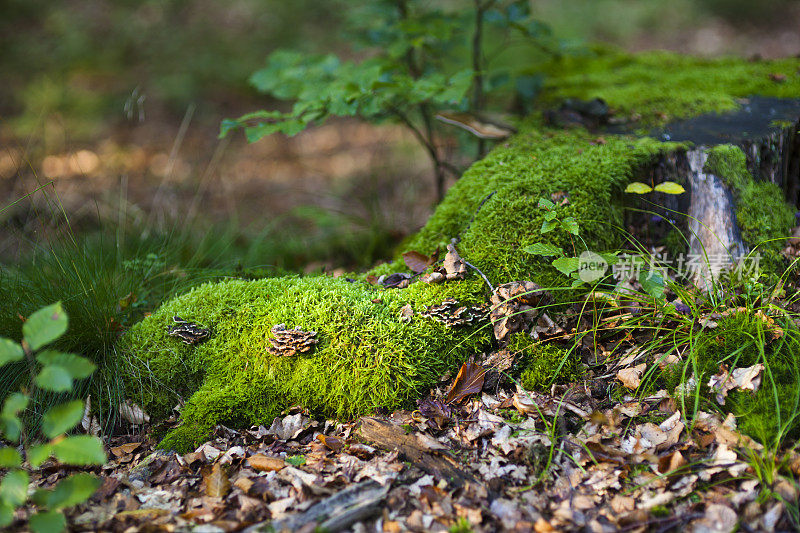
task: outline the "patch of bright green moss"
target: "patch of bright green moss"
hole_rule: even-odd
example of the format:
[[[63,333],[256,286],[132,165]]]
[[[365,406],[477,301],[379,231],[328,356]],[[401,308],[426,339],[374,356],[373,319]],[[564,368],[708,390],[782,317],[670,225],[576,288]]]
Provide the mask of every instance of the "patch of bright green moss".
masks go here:
[[[674,387],[681,381],[683,374],[687,378],[694,375],[700,387],[699,396],[700,400],[709,399],[700,407],[707,410],[718,408],[736,415],[739,429],[765,443],[772,443],[778,435],[795,437],[800,436],[800,421],[797,417],[800,409],[800,360],[796,357],[800,350],[800,332],[795,325],[782,324],[783,335],[776,339],[764,321],[752,313],[743,312],[721,319],[717,328],[702,330],[693,344],[693,350],[686,362],[686,368],[676,368],[667,375],[667,386]],[[729,393],[724,406],[718,406],[707,386],[710,376],[720,373],[720,365],[725,364],[729,369],[746,367],[763,362],[766,367],[759,390],[755,395],[748,391],[734,391]],[[693,405],[695,392],[690,392],[686,399],[688,405]]]
[[[778,269],[782,264],[779,254],[794,224],[794,210],[785,200],[782,192],[778,186],[772,183],[755,180],[747,168],[745,155],[740,148],[732,145],[718,145],[707,150],[708,157],[704,169],[722,179],[732,191],[735,201],[737,222],[745,242],[752,249],[758,247],[758,251],[762,256],[762,267],[770,271]]]
[[[739,108],[739,99],[753,95],[794,98],[800,94],[800,77],[797,58],[763,61],[747,61],[740,58],[704,58],[682,55],[664,51],[654,51],[631,54],[599,46],[585,56],[564,57],[545,66],[547,74],[544,96],[546,100],[554,103],[567,98],[593,99],[602,97],[618,115],[629,116],[636,114],[641,116],[641,125],[647,127],[665,123],[670,120],[690,117],[705,113],[730,111]]]
[[[473,165],[451,189],[422,230],[403,245],[403,249],[431,253],[438,247],[442,251],[452,237],[462,236],[458,248],[460,254],[483,271],[494,284],[528,278],[546,287],[564,286],[569,280],[550,265],[551,261],[522,251],[524,247],[539,242],[554,244],[563,248],[570,254],[578,255],[587,248],[593,251],[614,250],[622,241],[624,190],[635,170],[651,162],[659,155],[677,148],[677,144],[657,142],[653,139],[611,135],[599,144],[595,136],[582,129],[563,131],[546,130],[532,120],[516,137],[492,151],[488,156]],[[545,211],[537,205],[540,198],[548,198],[555,192],[569,193],[569,204],[558,208],[559,218],[574,217],[580,225],[580,240],[561,230],[540,234]],[[470,220],[483,200],[493,192],[470,224]]]
[[[519,379],[525,389],[543,391],[548,389],[552,383],[567,383],[580,380],[583,372],[579,357],[576,351],[563,348],[550,343],[546,344],[532,340],[528,334],[513,334],[507,346],[508,350],[522,355],[519,365],[521,370]]]
[[[325,277],[283,278],[205,284],[168,302],[125,334],[123,349],[127,355],[128,395],[138,401],[154,417],[164,417],[180,398],[189,398],[183,412],[183,425],[169,434],[161,446],[185,451],[202,440],[218,422],[236,425],[269,424],[282,410],[300,404],[319,414],[347,418],[365,414],[379,407],[398,408],[419,397],[445,371],[490,342],[491,327],[447,328],[440,323],[415,315],[410,324],[399,321],[401,307],[411,303],[418,314],[427,304],[440,303],[445,293],[454,294],[466,301],[483,299],[480,281],[465,281],[450,287],[418,284],[407,290],[377,290],[366,284]],[[311,354],[289,357],[273,356],[267,352],[271,326],[280,323],[318,332],[319,344]],[[166,334],[175,316],[213,328],[210,341],[190,347]]]

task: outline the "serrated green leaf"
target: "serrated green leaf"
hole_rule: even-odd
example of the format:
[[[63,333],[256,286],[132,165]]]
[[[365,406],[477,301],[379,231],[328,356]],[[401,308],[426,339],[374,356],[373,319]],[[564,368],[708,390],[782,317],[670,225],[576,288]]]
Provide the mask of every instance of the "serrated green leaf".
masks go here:
[[[59,352],[52,350],[44,350],[37,354],[36,359],[43,365],[57,365],[67,370],[73,379],[82,379],[91,375],[96,368],[96,365],[86,358],[75,354]]]
[[[534,243],[534,244],[524,247],[523,251],[534,255],[549,256],[563,255],[563,249],[557,246],[551,244],[543,243]]]
[[[35,378],[36,384],[43,389],[55,392],[65,392],[71,390],[73,381],[70,372],[66,369],[57,365],[46,365]]]
[[[53,454],[61,463],[78,466],[87,465],[103,465],[106,461],[106,457],[102,443],[98,438],[90,435],[78,435],[68,437],[52,445],[52,450]]]
[[[63,309],[61,302],[56,303],[38,310],[32,314],[25,322],[22,329],[24,338],[31,350],[37,350],[45,345],[54,341],[66,332],[68,325],[68,320],[66,312]]]
[[[548,210],[552,210],[555,206],[555,203],[550,200],[546,198],[540,198],[538,202],[538,206],[539,208],[543,208]]]
[[[676,195],[684,193],[685,191],[684,187],[677,183],[668,181],[657,184],[654,189],[655,191],[660,192],[667,194]]]
[[[24,356],[24,352],[20,344],[6,338],[0,337],[0,367],[10,362],[21,360]]]
[[[18,507],[24,504],[27,498],[27,493],[29,478],[27,472],[20,470],[10,470],[0,481],[0,501],[3,501],[13,506]]]
[[[86,473],[78,473],[60,481],[53,490],[47,490],[37,491],[33,499],[37,504],[45,507],[51,510],[56,510],[72,506],[85,501],[95,492],[100,485],[100,480],[93,475]]]
[[[49,458],[52,452],[52,445],[48,444],[44,444],[27,448],[26,453],[28,461],[33,468],[37,468]]]
[[[62,513],[58,511],[46,511],[37,513],[31,516],[29,520],[29,526],[32,532],[37,533],[59,533],[66,529],[66,520]]]
[[[642,270],[639,275],[639,282],[645,292],[649,293],[654,299],[659,299],[663,297],[665,292],[665,283],[663,278],[657,271]]]
[[[540,231],[541,234],[547,233],[551,231],[557,227],[558,225],[558,221],[556,220],[545,220]]]
[[[62,434],[76,426],[80,421],[83,415],[84,405],[81,400],[75,400],[64,404],[55,406],[47,411],[42,418],[42,430],[46,436],[50,439]]]
[[[580,279],[574,279],[570,287],[574,289],[580,287],[583,285],[584,285],[584,281]]]
[[[567,231],[575,236],[579,235],[579,227],[577,223],[573,217],[566,217],[561,223],[562,227]]]
[[[625,190],[626,193],[645,194],[650,192],[653,190],[652,187],[640,182],[633,182],[628,184]]]
[[[17,467],[21,465],[22,461],[22,457],[18,450],[12,447],[8,446],[2,446],[0,449],[0,468],[8,468]]]
[[[562,273],[566,275],[570,275],[572,273],[577,271],[579,267],[579,258],[575,257],[563,257],[556,259],[552,262],[552,266],[554,267]]]

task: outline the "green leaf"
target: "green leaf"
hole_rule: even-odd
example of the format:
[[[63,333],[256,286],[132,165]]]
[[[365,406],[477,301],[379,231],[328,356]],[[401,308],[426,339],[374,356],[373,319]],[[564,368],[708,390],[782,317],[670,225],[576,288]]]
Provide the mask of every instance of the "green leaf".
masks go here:
[[[44,365],[57,365],[67,370],[73,379],[82,379],[91,375],[96,368],[96,365],[86,358],[75,354],[58,352],[53,350],[44,350],[36,355],[37,361]]]
[[[37,513],[31,516],[29,520],[29,528],[35,533],[59,533],[66,529],[66,520],[62,513],[58,511],[47,511]]]
[[[70,372],[63,367],[56,365],[48,365],[42,369],[35,379],[36,384],[43,389],[55,392],[65,392],[71,390],[73,381]]]
[[[653,191],[652,187],[640,182],[630,182],[624,191],[627,193],[645,194]]]
[[[665,290],[665,283],[663,278],[657,271],[643,270],[639,273],[639,282],[645,292],[646,292],[656,299],[660,299],[664,296]]]
[[[8,363],[22,359],[24,356],[24,352],[20,344],[6,338],[0,337],[0,367]]]
[[[561,224],[564,229],[575,236],[579,236],[579,227],[577,223],[573,217],[568,217],[563,220]]]
[[[578,270],[579,266],[579,258],[575,257],[563,257],[556,259],[552,262],[552,266],[554,267],[562,273],[568,275]]]
[[[8,468],[17,467],[21,465],[22,461],[22,457],[20,453],[15,448],[8,446],[2,446],[0,449],[0,468]]]
[[[5,527],[12,523],[14,516],[14,507],[11,505],[1,500],[0,501],[0,528]]]
[[[6,399],[3,405],[2,414],[3,415],[11,416],[16,415],[27,407],[30,399],[25,395],[17,392],[9,395]]]
[[[17,442],[20,436],[22,424],[18,417],[10,415],[0,415],[0,434],[10,441]]]
[[[18,507],[24,504],[27,498],[27,493],[29,478],[27,472],[20,470],[11,470],[4,476],[0,482],[0,501],[3,501],[15,507]]]
[[[90,435],[78,435],[68,437],[52,445],[52,452],[59,461],[65,464],[80,466],[81,465],[103,465],[106,461],[106,457],[102,443],[98,438]]]
[[[557,213],[554,211],[546,211],[544,214],[544,219],[547,221],[552,221],[557,217]]]
[[[24,338],[31,350],[37,350],[45,345],[54,341],[66,332],[68,325],[68,320],[67,315],[63,309],[61,301],[38,310],[32,314],[23,325],[23,334]]]
[[[86,473],[78,473],[60,481],[53,490],[41,490],[36,492],[33,498],[34,502],[51,510],[55,510],[73,506],[86,500],[95,492],[100,485],[100,480],[93,475]]]
[[[28,461],[33,468],[37,468],[49,458],[52,452],[52,444],[44,444],[27,448],[26,453]]]
[[[559,256],[563,255],[563,249],[557,246],[551,244],[541,243],[534,243],[534,244],[524,247],[523,251],[534,255],[549,256]]]
[[[84,409],[84,403],[80,400],[75,400],[64,404],[56,406],[48,410],[42,418],[42,430],[47,438],[52,439],[62,434],[76,426],[80,421],[83,415]]]
[[[538,206],[539,208],[543,208],[548,210],[552,210],[555,206],[555,203],[550,200],[546,198],[540,198],[538,202]]]
[[[303,455],[293,455],[291,456],[286,456],[285,459],[286,462],[294,466],[303,466],[306,462],[306,457]]]
[[[667,194],[676,195],[684,193],[685,191],[684,187],[677,183],[669,181],[663,182],[656,185],[654,191],[661,192]]]
[[[558,225],[558,221],[554,220],[545,220],[540,230],[540,234],[543,234],[551,231],[557,227]]]

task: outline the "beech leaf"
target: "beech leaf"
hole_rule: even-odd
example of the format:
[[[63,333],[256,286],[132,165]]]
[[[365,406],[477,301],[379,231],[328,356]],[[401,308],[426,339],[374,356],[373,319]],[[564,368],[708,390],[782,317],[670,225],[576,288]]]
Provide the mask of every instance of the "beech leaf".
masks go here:
[[[205,492],[207,496],[214,497],[218,497],[222,498],[226,496],[231,486],[230,480],[224,467],[219,463],[215,463],[211,468],[204,473],[203,477],[205,484]]]
[[[403,259],[407,267],[412,271],[416,273],[419,273],[425,270],[432,262],[432,258],[416,251],[410,251],[402,254]]]
[[[626,187],[625,191],[626,193],[645,194],[650,192],[653,190],[652,187],[640,182],[632,182]]]
[[[654,189],[655,191],[660,192],[667,194],[676,195],[684,193],[685,191],[684,187],[677,183],[668,181],[661,183],[657,184]]]
[[[469,396],[480,392],[483,386],[486,370],[479,365],[472,362],[467,362],[462,365],[456,378],[449,390],[445,398],[445,404],[459,403]]]

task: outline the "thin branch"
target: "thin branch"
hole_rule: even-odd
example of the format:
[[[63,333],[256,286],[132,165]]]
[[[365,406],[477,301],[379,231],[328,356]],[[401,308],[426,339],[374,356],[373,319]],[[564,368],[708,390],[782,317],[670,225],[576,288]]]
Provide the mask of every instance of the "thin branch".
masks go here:
[[[461,261],[467,266],[471,268],[477,272],[483,279],[488,286],[491,292],[494,292],[494,287],[482,271],[467,261],[462,256]]]

